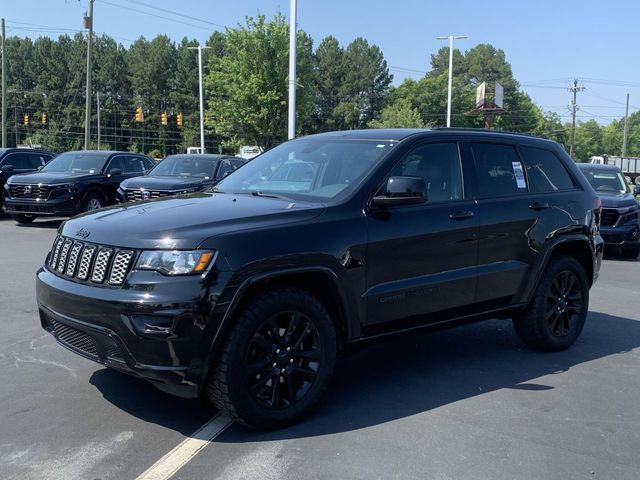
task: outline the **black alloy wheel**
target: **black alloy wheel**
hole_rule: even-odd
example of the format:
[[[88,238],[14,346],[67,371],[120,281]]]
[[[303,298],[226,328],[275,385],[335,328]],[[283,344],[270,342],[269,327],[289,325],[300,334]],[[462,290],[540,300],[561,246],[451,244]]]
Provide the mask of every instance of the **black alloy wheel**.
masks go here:
[[[210,371],[204,391],[216,407],[227,412],[234,420],[252,428],[263,429],[281,428],[296,421],[308,413],[321,397],[328,386],[336,363],[337,343],[335,327],[332,319],[325,306],[310,292],[292,287],[277,287],[259,292],[248,301],[233,319],[233,325]]]
[[[546,310],[545,315],[550,331],[554,336],[561,337],[568,335],[571,331],[571,327],[582,308],[582,295],[577,277],[571,270],[565,270],[556,275],[551,284],[547,298]]]
[[[246,355],[245,366],[250,390],[259,404],[270,409],[279,409],[289,407],[298,402],[310,389],[317,377],[318,371],[321,366],[321,347],[318,330],[312,321],[301,312],[291,311],[273,315],[262,324],[253,336]]]
[[[513,324],[518,337],[532,349],[547,351],[558,351],[566,349],[574,343],[582,331],[587,317],[589,298],[589,282],[583,266],[575,257],[564,255],[557,255],[550,260],[542,274],[528,306],[523,310],[513,317]]]

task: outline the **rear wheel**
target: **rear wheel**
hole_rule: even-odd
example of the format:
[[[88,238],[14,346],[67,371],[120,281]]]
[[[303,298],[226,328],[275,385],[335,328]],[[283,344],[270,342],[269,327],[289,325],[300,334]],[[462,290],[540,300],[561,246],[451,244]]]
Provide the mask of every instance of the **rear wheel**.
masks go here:
[[[640,254],[640,246],[635,246],[633,247],[623,247],[622,250],[622,254],[624,257],[633,259],[637,258]]]
[[[513,319],[515,331],[522,341],[534,349],[549,351],[564,350],[573,344],[583,329],[588,309],[589,289],[587,278],[582,266],[575,258],[562,255],[552,259],[547,266],[537,287],[531,302],[525,311]]]
[[[16,215],[12,215],[12,217],[17,223],[22,224],[29,224],[33,222],[37,216],[33,215],[19,214],[14,214]]]
[[[236,421],[253,428],[270,429],[282,427],[296,421],[311,409],[328,385],[333,372],[336,356],[336,334],[331,318],[323,305],[309,293],[303,290],[291,288],[279,288],[259,295],[246,306],[235,320],[235,324],[223,348],[206,386],[206,392],[211,401],[219,408],[228,412]]]

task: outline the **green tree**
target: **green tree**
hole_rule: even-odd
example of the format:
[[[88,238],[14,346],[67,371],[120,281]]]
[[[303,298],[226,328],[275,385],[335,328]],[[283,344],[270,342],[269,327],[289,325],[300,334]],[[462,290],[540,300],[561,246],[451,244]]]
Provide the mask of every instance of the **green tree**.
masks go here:
[[[383,109],[379,119],[374,119],[369,122],[368,126],[372,128],[425,128],[427,125],[422,118],[417,108],[414,108],[409,100],[405,98],[400,98],[395,101]]]
[[[573,156],[575,161],[582,162],[587,162],[590,156],[603,154],[603,138],[601,126],[593,119],[586,122],[579,122],[576,126],[575,135],[574,152]],[[567,131],[570,132],[571,124],[566,124]],[[570,142],[570,134],[568,137],[568,142]],[[568,144],[566,145],[567,151],[569,150]]]

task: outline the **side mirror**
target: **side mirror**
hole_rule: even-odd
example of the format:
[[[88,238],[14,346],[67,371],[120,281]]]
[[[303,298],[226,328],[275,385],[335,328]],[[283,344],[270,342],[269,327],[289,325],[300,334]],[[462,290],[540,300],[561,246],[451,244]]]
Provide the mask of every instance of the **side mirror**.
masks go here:
[[[122,170],[118,168],[114,168],[110,170],[109,173],[110,176],[117,176],[122,174]]]
[[[12,172],[14,169],[14,167],[15,166],[7,164],[9,165],[4,165],[0,170],[0,171],[5,172]]]
[[[383,195],[378,195],[373,198],[373,204],[379,207],[383,208],[396,206],[413,205],[425,203],[428,197],[427,188],[424,178],[404,176],[395,176],[389,178],[387,182],[385,191]]]

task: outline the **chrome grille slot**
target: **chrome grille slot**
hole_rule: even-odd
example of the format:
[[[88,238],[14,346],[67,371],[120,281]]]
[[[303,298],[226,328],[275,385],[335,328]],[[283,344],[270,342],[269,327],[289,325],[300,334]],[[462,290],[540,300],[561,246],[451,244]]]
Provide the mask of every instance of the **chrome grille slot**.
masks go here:
[[[57,267],[57,271],[61,273],[65,271],[66,264],[69,251],[73,242],[70,240],[65,240],[60,251],[60,256],[59,261]]]
[[[52,269],[56,268],[59,256],[60,250],[64,242],[63,238],[59,236],[54,242],[54,246],[53,246],[49,265]]]
[[[80,257],[80,253],[84,245],[76,241],[70,251],[68,262],[65,274],[68,276],[74,276],[77,264]]]
[[[131,251],[122,250],[117,252],[114,258],[109,278],[108,283],[114,285],[118,285],[122,284],[126,276],[128,269],[130,263],[133,256],[133,252]]]
[[[173,195],[178,192],[166,191],[168,190],[149,190],[131,189],[127,189],[126,192],[127,200],[131,202],[151,199],[160,198]]]
[[[41,199],[45,199],[48,197],[49,189],[48,185],[30,184],[11,184],[10,187],[10,194],[12,198],[22,198]]]
[[[82,280],[86,280],[88,277],[94,254],[96,250],[96,247],[92,245],[87,245],[83,252],[77,274],[77,277]]]
[[[112,250],[105,248],[101,248],[98,252],[96,258],[91,277],[91,281],[97,283],[101,283],[104,281],[109,261],[113,252]]]

